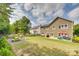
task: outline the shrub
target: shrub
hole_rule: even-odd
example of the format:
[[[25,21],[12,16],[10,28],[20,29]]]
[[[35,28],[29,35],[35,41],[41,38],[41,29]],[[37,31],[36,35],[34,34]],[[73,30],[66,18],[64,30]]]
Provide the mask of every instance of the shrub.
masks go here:
[[[24,35],[20,35],[20,33],[14,35],[13,35],[12,39],[13,37],[12,42],[16,42],[21,40],[23,36]]]
[[[16,42],[21,40],[17,37],[14,37],[12,41],[12,42]]]
[[[8,47],[6,48],[11,49],[9,44],[8,43],[6,39],[6,37],[2,37],[0,40],[0,48],[1,48],[4,47],[2,48]]]
[[[0,40],[0,55],[3,56],[10,56],[15,54],[13,53],[11,47],[7,41],[7,38],[6,37],[2,37]]]
[[[0,55],[3,56],[10,56],[14,55],[11,50],[10,50],[7,48],[1,48],[0,51]]]
[[[79,37],[78,36],[74,36],[72,40],[74,42],[75,42],[79,43]]]

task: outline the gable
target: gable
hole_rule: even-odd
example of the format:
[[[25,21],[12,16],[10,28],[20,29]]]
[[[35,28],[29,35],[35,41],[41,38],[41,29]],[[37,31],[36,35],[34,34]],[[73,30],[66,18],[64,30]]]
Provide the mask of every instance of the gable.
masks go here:
[[[55,18],[50,24],[43,26],[40,27],[48,27],[52,25],[54,23],[60,20],[62,20],[59,22],[63,21],[62,22],[74,23],[73,21],[69,20],[59,17]]]
[[[49,26],[54,23],[58,21],[60,22],[63,21],[61,22],[66,22],[73,23],[73,21],[62,18],[58,17],[50,23]]]

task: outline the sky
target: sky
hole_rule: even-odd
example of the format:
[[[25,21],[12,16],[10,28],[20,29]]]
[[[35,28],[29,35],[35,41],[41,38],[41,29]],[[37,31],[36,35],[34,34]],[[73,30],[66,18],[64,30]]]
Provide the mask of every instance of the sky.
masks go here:
[[[10,5],[11,8],[15,8],[11,14],[10,16],[12,16],[8,19],[10,19],[10,22],[11,24],[15,22],[15,21],[20,19],[24,16],[25,16],[29,19],[32,24],[32,28],[33,26],[44,25],[50,23],[52,21],[57,17],[61,17],[69,20],[74,21],[75,24],[78,24],[79,22],[79,4],[77,3],[18,3]]]

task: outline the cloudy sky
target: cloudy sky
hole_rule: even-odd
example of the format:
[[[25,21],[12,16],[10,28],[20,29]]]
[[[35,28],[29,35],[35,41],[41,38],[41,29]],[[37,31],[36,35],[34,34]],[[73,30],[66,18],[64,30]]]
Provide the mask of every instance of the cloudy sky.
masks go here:
[[[21,16],[25,16],[30,19],[30,20],[32,24],[32,26],[36,26],[41,24],[42,25],[49,23],[53,20],[58,16],[59,17],[65,18],[73,21],[76,23],[79,23],[79,4],[74,3],[76,4],[74,4],[70,3],[72,4],[68,3],[70,4],[62,3],[34,3],[32,4],[28,3],[26,4],[12,4],[11,7],[16,9],[14,11],[14,13],[13,11],[10,19],[11,24],[12,23],[15,22],[15,21],[20,19],[21,18],[23,17]]]

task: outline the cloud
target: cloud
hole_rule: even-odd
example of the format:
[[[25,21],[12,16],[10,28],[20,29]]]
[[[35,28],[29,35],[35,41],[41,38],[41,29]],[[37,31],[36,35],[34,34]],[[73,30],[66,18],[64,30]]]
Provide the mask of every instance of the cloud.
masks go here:
[[[62,9],[58,10],[55,14],[54,12],[53,17],[58,17],[56,16],[60,17],[63,17],[64,13],[64,11],[65,10]]]
[[[69,18],[72,19],[73,19],[73,21],[77,22],[79,18],[79,7],[78,7],[74,9],[68,13]]]
[[[63,9],[64,5],[65,4],[32,4],[33,10],[32,8],[32,12],[33,16],[37,16],[38,17],[45,13],[47,17],[48,16],[50,16],[53,12],[53,14],[58,11],[58,10]],[[30,6],[31,6],[31,5],[30,4]]]
[[[75,18],[76,19],[79,15],[78,16],[79,12],[79,7],[78,7],[74,9],[70,12],[69,12],[68,16],[72,18]]]
[[[16,16],[12,16],[14,17],[10,19],[14,20],[13,19],[15,20],[11,22],[14,22],[16,20],[14,19],[19,19],[23,16],[26,15],[24,16],[28,16],[28,17],[32,22],[35,26],[35,24],[36,22],[36,25],[43,24],[47,23],[49,19],[52,20],[50,19],[58,16],[63,16],[64,12],[64,8],[65,4],[61,3],[49,3],[51,4],[47,3],[32,3],[34,4],[30,3],[26,3],[28,4],[13,4],[11,7],[15,8],[14,12],[12,13]],[[34,20],[34,21],[33,22],[33,20]]]
[[[32,16],[37,18],[36,21],[38,24],[42,23],[40,24],[45,24],[47,21],[46,17],[52,17],[53,19],[53,16],[63,16],[64,11],[63,10],[63,9],[65,5],[66,4],[54,3],[56,4],[52,3],[54,4],[50,3],[51,4],[47,3],[37,3],[33,4],[24,4],[24,8],[25,10],[30,12],[32,15]]]
[[[24,7],[26,11],[28,11],[32,9],[32,4],[30,3],[26,3],[28,4],[24,4]]]
[[[17,20],[21,19],[23,15],[24,16],[25,15],[21,9],[19,4],[13,4],[9,7],[13,8],[14,8],[14,9],[10,16],[12,17],[10,18],[9,18],[11,23],[13,23]]]
[[[45,17],[40,17],[40,19],[39,17],[37,21],[38,23],[39,26],[40,24],[43,25],[47,23],[47,21]]]

